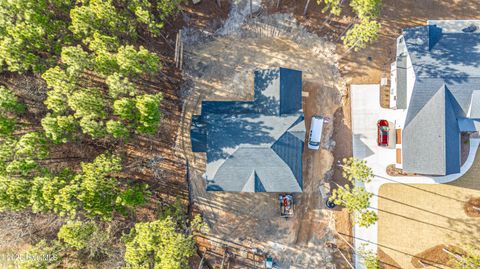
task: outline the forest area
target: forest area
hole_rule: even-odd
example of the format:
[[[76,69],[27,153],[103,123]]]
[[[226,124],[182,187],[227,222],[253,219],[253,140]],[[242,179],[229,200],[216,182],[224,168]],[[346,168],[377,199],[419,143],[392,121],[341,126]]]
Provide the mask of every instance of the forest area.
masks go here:
[[[189,268],[189,258],[196,252],[193,231],[203,228],[201,219],[187,217],[186,189],[184,181],[184,164],[174,157],[174,135],[181,109],[180,97],[178,92],[181,76],[171,63],[170,32],[176,31],[172,25],[178,16],[180,0],[153,1],[129,0],[110,1],[92,0],[26,0],[0,1],[0,203],[2,234],[0,248],[1,268]]]

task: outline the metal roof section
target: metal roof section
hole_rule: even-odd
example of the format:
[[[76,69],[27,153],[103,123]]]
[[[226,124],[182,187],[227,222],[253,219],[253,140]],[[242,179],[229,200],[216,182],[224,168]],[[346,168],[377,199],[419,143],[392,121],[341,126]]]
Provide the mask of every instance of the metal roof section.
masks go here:
[[[202,120],[201,116],[193,116],[192,118],[192,122],[190,132],[191,141],[192,145],[192,151],[195,152],[206,152],[207,142],[206,125],[204,121]]]
[[[461,118],[459,119],[458,120],[458,127],[461,132],[476,132],[480,131],[480,119],[473,119],[465,118]]]
[[[301,97],[302,83],[302,73],[301,71],[284,68],[274,68],[276,69],[255,70],[254,75],[254,93],[255,99],[252,105],[255,107],[257,112],[268,115],[275,115],[296,113],[302,109]]]
[[[254,92],[255,99],[251,102],[235,101],[202,101],[202,109],[201,122],[195,117],[196,122],[192,124],[192,149],[196,141],[204,141],[207,158],[207,191],[250,192],[302,192],[302,159],[305,135],[305,125],[301,105],[302,75],[300,71],[282,68],[255,71]],[[197,125],[201,127],[202,131],[196,130]],[[205,140],[198,139],[203,137],[204,133]]]

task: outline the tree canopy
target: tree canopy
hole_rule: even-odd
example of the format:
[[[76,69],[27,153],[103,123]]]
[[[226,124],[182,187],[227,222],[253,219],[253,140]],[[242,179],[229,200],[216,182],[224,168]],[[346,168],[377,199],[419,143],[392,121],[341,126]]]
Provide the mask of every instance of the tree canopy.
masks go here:
[[[343,177],[352,182],[355,180],[362,182],[370,182],[373,177],[373,172],[371,168],[367,166],[366,161],[362,160],[352,157],[348,158],[344,158],[342,161],[342,173]]]
[[[358,186],[350,187],[350,185],[345,185],[333,190],[332,194],[329,199],[336,204],[339,205],[345,206],[345,207],[349,213],[353,214],[353,218],[354,222],[358,224],[362,227],[367,227],[376,222],[378,218],[377,214],[373,210],[369,210],[370,203],[369,201],[373,194],[367,192],[364,187]]]
[[[11,90],[6,87],[0,85],[0,136],[8,136],[12,135],[15,129],[17,122],[17,116],[21,114],[25,111],[25,106],[20,102],[15,94]]]
[[[59,54],[62,44],[69,42],[71,38],[68,29],[68,24],[64,18],[68,16],[68,12],[71,5],[71,1],[65,0],[47,0],[43,1],[31,0],[11,0],[7,1],[0,1],[0,69],[5,69],[14,72],[24,72],[28,70],[32,70],[38,72],[45,70],[49,65],[55,62],[55,55]]]
[[[33,212],[52,212],[62,216],[76,217],[78,213],[91,219],[98,218],[104,220],[110,220],[115,210],[124,214],[127,207],[134,207],[143,204],[148,193],[145,186],[141,185],[125,187],[112,176],[122,170],[121,160],[118,156],[106,153],[98,156],[92,163],[81,163],[81,171],[77,173],[67,170],[55,173],[45,172],[29,176],[24,175],[13,177],[8,172],[0,176],[0,211],[11,210],[16,211],[31,207]]]
[[[379,260],[376,254],[372,251],[367,249],[366,246],[362,245],[359,250],[359,253],[362,258],[363,264],[364,264],[366,269],[378,269],[382,268],[380,266]]]
[[[127,265],[126,268],[144,268],[167,269],[184,269],[189,268],[187,259],[195,253],[195,243],[191,235],[186,235],[177,230],[177,225],[171,217],[167,217],[163,219],[151,222],[141,223],[137,223],[126,239],[125,261]]]
[[[353,49],[357,51],[364,48],[369,44],[375,41],[378,37],[378,33],[380,29],[380,23],[378,23],[377,19],[380,13],[381,5],[381,0],[348,0],[352,10],[358,17],[359,21],[354,24],[341,38],[344,44],[347,49]],[[328,12],[336,16],[340,15],[342,11],[342,5],[345,0],[317,0],[317,4],[325,4],[321,12]]]
[[[103,148],[115,149],[118,144],[136,134],[157,134],[162,116],[160,106],[164,95],[153,85],[162,66],[160,55],[149,49],[158,47],[150,39],[161,36],[168,17],[177,12],[180,0],[44,0],[0,0],[0,72],[17,72],[34,79],[41,77],[46,83],[48,89],[43,103],[47,111],[37,104],[38,100],[29,94],[18,97],[7,87],[0,85],[0,212],[30,210],[36,214],[55,214],[65,221],[57,235],[59,240],[37,242],[26,254],[47,257],[43,260],[27,260],[19,263],[19,268],[46,268],[59,266],[65,251],[76,252],[93,257],[101,252],[103,258],[108,255],[103,249],[110,242],[109,233],[103,230],[116,214],[128,218],[135,214],[135,210],[149,199],[148,185],[124,178],[122,161],[119,155],[106,152],[84,162],[85,156],[65,156],[63,143],[76,142],[107,145]],[[156,268],[185,268],[195,248],[191,232],[186,232],[186,222],[179,224],[179,218],[169,216],[156,221],[135,226],[128,241],[130,253],[137,253],[155,263]],[[130,257],[127,263],[136,269],[136,264],[148,264]],[[131,246],[144,244],[149,247],[148,253]],[[35,80],[35,86],[43,90],[43,85]],[[20,100],[28,104],[28,115],[23,115],[27,108]],[[73,164],[64,164],[71,157]],[[193,226],[201,225],[194,219]]]
[[[20,136],[4,137],[5,138],[0,137],[0,175],[17,176],[26,176],[32,173],[35,169],[39,167],[38,161],[48,157],[48,149],[47,142],[43,134],[38,132],[30,132]]]
[[[82,133],[94,138],[102,138],[108,135],[116,139],[125,139],[129,137],[129,133],[134,131],[145,134],[154,134],[158,128],[161,115],[160,110],[161,94],[139,94],[132,80],[139,76],[152,74],[159,70],[161,66],[159,57],[142,47],[136,48],[131,46],[110,47],[103,43],[109,41],[105,38],[98,35],[94,37],[94,47],[97,51],[89,52],[79,45],[75,47],[63,47],[61,55],[62,65],[48,69],[42,76],[49,87],[45,104],[52,112],[41,121],[47,137],[55,143],[65,143],[75,135],[79,128]],[[80,85],[92,84],[83,77],[86,72],[96,73],[105,81],[97,87],[85,87]],[[118,49],[111,53],[110,49]]]
[[[376,222],[378,217],[375,211],[368,209],[370,205],[370,198],[374,195],[366,191],[363,183],[370,182],[373,177],[372,169],[366,165],[366,161],[350,157],[352,158],[343,158],[341,166],[342,170],[342,174],[352,185],[346,184],[343,187],[337,184],[338,188],[333,190],[329,200],[335,203],[335,204],[345,206],[348,212],[353,215],[354,222],[363,227],[367,227]]]
[[[370,43],[374,41],[378,38],[378,32],[380,28],[380,24],[376,21],[366,19],[355,25],[347,31],[346,35],[342,37],[345,47],[352,48],[357,51],[366,47]]]
[[[41,269],[54,268],[60,265],[62,258],[62,252],[63,248],[58,241],[48,242],[44,240],[41,240],[33,246],[28,249],[24,254],[27,257],[36,257],[31,259],[21,259],[17,262],[20,269]]]
[[[94,222],[89,222],[73,221],[69,221],[63,225],[60,229],[58,233],[58,239],[62,240],[69,246],[74,248],[78,250],[84,249],[88,244],[92,236],[98,229]]]

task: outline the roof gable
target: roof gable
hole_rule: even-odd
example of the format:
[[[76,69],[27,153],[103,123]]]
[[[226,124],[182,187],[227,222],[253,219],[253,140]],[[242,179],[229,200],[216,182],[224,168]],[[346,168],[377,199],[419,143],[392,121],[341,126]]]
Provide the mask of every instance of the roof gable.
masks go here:
[[[432,175],[443,175],[459,171],[459,130],[454,107],[452,104],[453,97],[446,86],[442,85],[435,91],[425,104],[405,126],[403,132],[403,143],[402,147],[403,155],[403,167],[405,171],[413,172]]]

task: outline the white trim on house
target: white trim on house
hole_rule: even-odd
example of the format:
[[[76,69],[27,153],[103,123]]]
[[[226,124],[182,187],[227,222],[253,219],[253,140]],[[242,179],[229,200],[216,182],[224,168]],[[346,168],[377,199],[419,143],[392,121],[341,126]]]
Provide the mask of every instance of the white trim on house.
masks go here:
[[[390,102],[389,107],[392,109],[396,109],[397,103],[396,105],[397,95],[397,73],[396,75],[397,70],[397,66],[396,61],[391,64],[390,81]]]

